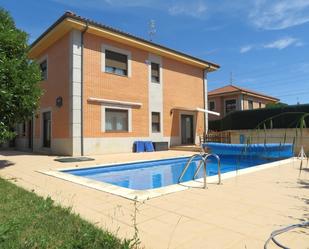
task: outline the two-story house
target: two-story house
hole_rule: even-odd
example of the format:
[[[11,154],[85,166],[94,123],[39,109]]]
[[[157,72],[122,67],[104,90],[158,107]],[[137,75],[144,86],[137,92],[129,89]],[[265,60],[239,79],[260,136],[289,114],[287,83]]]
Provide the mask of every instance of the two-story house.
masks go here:
[[[207,74],[218,69],[218,65],[151,42],[84,18],[67,11],[33,43],[29,52],[29,57],[39,63],[42,71],[42,79],[40,83],[44,93],[40,101],[40,107],[33,119],[21,128],[22,132],[16,139],[17,147],[22,148],[28,147],[34,151],[65,155],[82,155],[124,152],[131,152],[134,141],[139,140],[164,141],[170,145],[193,144],[198,141],[197,137],[207,130],[208,115],[207,110]]]
[[[280,102],[278,98],[273,97],[254,91],[247,89],[234,85],[228,85],[213,90],[208,92],[208,107],[210,111],[214,111],[220,113],[220,116],[216,116],[212,115],[208,117],[211,120],[220,119],[232,111],[247,110],[262,108],[265,108],[267,104],[271,103],[275,103]]]

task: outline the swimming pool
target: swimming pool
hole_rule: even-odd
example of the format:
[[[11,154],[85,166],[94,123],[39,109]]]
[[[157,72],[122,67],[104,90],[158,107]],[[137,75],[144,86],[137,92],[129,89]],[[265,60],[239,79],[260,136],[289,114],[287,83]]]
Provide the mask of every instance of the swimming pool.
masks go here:
[[[184,168],[189,157],[174,158],[130,163],[117,164],[109,166],[98,166],[90,168],[78,169],[62,170],[61,172],[88,179],[100,182],[107,183],[120,187],[135,190],[144,190],[155,189],[175,184],[177,184],[180,175]],[[225,155],[220,156],[221,162],[221,173],[241,170],[259,165],[276,161],[283,158],[275,158],[268,159],[251,156],[244,156],[240,157],[235,155]],[[192,180],[195,171],[198,165],[198,159],[193,160],[183,178],[184,182]],[[209,158],[207,162],[207,176],[218,175],[217,163],[215,159]],[[202,169],[196,178],[201,178],[203,173]]]

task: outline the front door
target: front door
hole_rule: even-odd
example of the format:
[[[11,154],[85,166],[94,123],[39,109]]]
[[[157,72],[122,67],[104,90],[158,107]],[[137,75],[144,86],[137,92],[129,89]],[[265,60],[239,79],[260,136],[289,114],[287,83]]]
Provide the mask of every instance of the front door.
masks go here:
[[[192,144],[194,143],[193,130],[193,115],[181,115],[181,143],[184,144]]]
[[[44,112],[43,115],[43,147],[50,148],[51,140],[51,112]]]

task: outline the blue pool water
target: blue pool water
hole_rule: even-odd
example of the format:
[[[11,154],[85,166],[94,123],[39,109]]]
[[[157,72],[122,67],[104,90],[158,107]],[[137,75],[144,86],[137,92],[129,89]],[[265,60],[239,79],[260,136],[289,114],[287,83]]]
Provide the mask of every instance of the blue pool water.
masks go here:
[[[62,171],[73,175],[85,177],[94,180],[108,183],[127,188],[138,190],[142,190],[158,188],[178,183],[178,179],[189,157],[183,157],[179,158],[174,158],[159,160],[129,163],[107,166],[99,166],[91,168],[67,170]],[[242,169],[278,160],[280,158],[272,159],[267,159],[250,156],[243,156],[241,157],[233,155],[225,155],[220,156],[221,162],[221,173]],[[195,171],[198,165],[198,159],[191,162],[191,164],[183,178],[183,181],[188,181],[192,180]],[[217,175],[217,161],[213,158],[209,158],[207,165],[207,176]],[[201,178],[203,174],[203,170],[201,169],[197,178]]]

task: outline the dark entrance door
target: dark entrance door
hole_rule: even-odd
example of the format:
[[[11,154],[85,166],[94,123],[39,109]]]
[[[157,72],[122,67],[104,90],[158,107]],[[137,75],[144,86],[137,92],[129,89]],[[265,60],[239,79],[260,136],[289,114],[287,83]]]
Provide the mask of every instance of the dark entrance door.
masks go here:
[[[181,143],[184,144],[192,144],[194,143],[193,130],[193,115],[181,115]]]
[[[43,147],[45,147],[50,148],[51,140],[51,112],[44,112],[43,115]]]
[[[33,131],[32,124],[32,120],[29,120],[28,123],[28,148],[32,149],[33,147],[32,148],[33,144],[33,136],[32,129]]]

